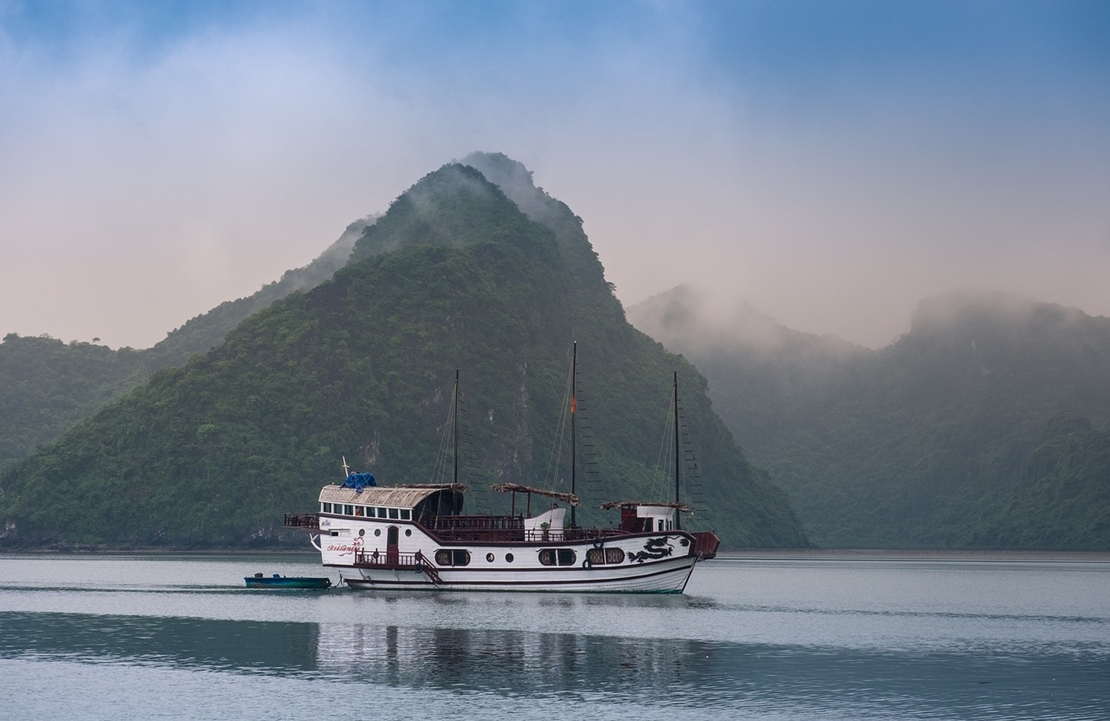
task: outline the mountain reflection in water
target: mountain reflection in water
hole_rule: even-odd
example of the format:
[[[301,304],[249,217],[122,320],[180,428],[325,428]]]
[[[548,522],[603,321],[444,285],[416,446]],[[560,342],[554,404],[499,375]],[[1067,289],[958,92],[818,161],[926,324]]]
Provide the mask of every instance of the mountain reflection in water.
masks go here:
[[[924,708],[994,717],[993,709],[1020,709],[1022,717],[1097,718],[1097,699],[1091,692],[1105,683],[1105,649],[1032,649],[1025,655],[940,652],[827,649],[687,640],[452,628],[408,628],[367,624],[245,621],[166,617],[66,614],[0,613],[0,658],[31,658],[41,661],[107,662],[350,682],[403,689],[491,694],[504,697],[561,698],[612,703],[640,703],[686,709],[767,708],[783,704],[820,715],[850,711],[856,717],[891,714],[916,718]]]

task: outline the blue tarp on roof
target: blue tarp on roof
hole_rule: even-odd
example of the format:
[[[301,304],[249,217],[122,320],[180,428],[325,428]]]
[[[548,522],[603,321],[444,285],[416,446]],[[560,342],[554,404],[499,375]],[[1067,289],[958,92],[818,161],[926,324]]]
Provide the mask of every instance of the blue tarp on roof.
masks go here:
[[[344,487],[353,488],[360,493],[364,487],[372,486],[376,486],[375,477],[370,473],[350,473],[343,484]]]

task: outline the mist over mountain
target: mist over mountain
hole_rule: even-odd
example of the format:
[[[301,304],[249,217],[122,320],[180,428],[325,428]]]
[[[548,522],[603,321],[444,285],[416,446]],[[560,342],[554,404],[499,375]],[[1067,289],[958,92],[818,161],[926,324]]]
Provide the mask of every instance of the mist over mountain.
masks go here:
[[[672,375],[678,372],[682,427],[693,446],[684,446],[683,459],[696,459],[698,474],[685,469],[687,499],[697,510],[683,523],[715,527],[726,546],[802,546],[808,542],[783,493],[745,459],[709,403],[705,380],[692,367],[628,324],[576,216],[530,183],[526,169],[502,155],[475,155],[466,161],[484,165],[491,178],[470,164],[452,163],[424,177],[396,200],[378,221],[362,229],[345,266],[310,291],[290,293],[239,323],[217,347],[177,368],[167,369],[83,421],[58,440],[0,473],[0,516],[6,525],[0,542],[10,547],[249,547],[302,542],[279,529],[283,512],[313,509],[320,485],[340,477],[339,458],[376,475],[380,483],[432,481],[443,468],[441,448],[456,370],[463,378],[464,482],[470,483],[469,508],[502,510],[509,500],[488,490],[493,481],[514,481],[568,490],[567,448],[558,443],[568,413],[567,385],[572,343],[578,341],[580,382],[577,398],[581,461],[577,492],[584,497],[580,521],[601,520],[600,502],[628,498],[669,498],[673,492],[660,433],[667,428]],[[65,491],[54,504],[39,502],[64,484]],[[519,205],[496,181],[505,182]]]
[[[206,352],[221,342],[228,332],[250,315],[293,292],[311,289],[325,280],[346,263],[358,237],[377,218],[370,216],[350,224],[341,236],[309,265],[285,272],[281,279],[265,286],[251,296],[225,302],[168,333],[165,339],[149,349],[122,348],[115,350],[94,343],[76,342],[67,343],[48,337],[21,337],[16,334],[7,334],[0,345],[0,466],[29,455],[37,446],[53,440],[111,400],[147,380],[156,371],[184,364],[191,355]]]
[[[949,292],[921,302],[907,333],[885,348],[873,350],[786,329],[751,308],[723,309],[691,288],[679,288],[630,309],[628,318],[671,350],[683,353],[707,376],[715,406],[749,456],[785,488],[815,544],[839,547],[953,547],[1110,549],[1110,434],[1110,319],[1009,294],[968,291]]]

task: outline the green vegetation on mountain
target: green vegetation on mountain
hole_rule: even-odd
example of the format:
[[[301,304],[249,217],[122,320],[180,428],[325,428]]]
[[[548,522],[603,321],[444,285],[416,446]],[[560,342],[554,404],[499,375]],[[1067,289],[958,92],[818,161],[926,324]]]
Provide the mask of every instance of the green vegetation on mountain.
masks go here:
[[[22,337],[9,333],[0,345],[0,467],[28,455],[35,447],[53,440],[82,419],[89,416],[108,401],[144,380],[142,352],[129,349],[114,351],[104,346],[87,343],[66,343],[47,337]]]
[[[0,344],[0,467],[30,454],[38,446],[56,439],[79,421],[92,414],[107,402],[147,380],[156,371],[184,364],[191,355],[206,352],[218,344],[240,321],[292,292],[311,288],[326,280],[346,263],[357,237],[374,221],[369,217],[351,224],[340,238],[308,266],[286,272],[279,281],[268,284],[250,296],[225,302],[168,333],[165,339],[149,349],[111,349],[105,346],[78,342],[65,343],[48,337],[31,338],[9,333]]]
[[[754,462],[768,469],[773,480],[787,491],[813,542],[824,547],[844,547],[1110,549],[1110,467],[1105,448],[1106,424],[1110,422],[1110,319],[1088,317],[1079,311],[997,294],[950,293],[921,304],[909,333],[879,352],[788,330],[750,309],[724,324],[706,324],[698,299],[686,288],[629,311],[638,326],[689,357],[708,378],[716,407]],[[1071,418],[1078,426],[1062,432],[1059,418]]]
[[[702,482],[688,497],[699,509],[687,523],[713,524],[727,546],[797,546],[807,541],[782,492],[747,462],[710,406],[705,382],[690,365],[627,324],[578,221],[565,207],[533,198],[535,207],[564,208],[565,216],[538,223],[474,167],[455,164],[431,173],[393,203],[389,211],[362,234],[346,267],[309,292],[295,292],[243,321],[219,346],[179,368],[164,370],[26,459],[0,472],[1,542],[9,547],[241,547],[304,543],[280,529],[283,512],[312,510],[321,484],[341,478],[340,457],[383,482],[427,482],[434,478],[456,370],[461,371],[467,457],[461,481],[470,484],[469,508],[507,510],[508,499],[487,489],[493,481],[513,481],[568,490],[569,470],[551,459],[567,410],[565,393],[572,341],[578,340],[580,365],[580,523],[599,519],[602,500],[670,498],[669,479],[656,466],[661,432],[666,427],[672,371],[679,372],[684,426],[695,445]],[[502,156],[481,156],[492,164],[512,164]],[[585,305],[581,297],[605,298],[605,304]]]

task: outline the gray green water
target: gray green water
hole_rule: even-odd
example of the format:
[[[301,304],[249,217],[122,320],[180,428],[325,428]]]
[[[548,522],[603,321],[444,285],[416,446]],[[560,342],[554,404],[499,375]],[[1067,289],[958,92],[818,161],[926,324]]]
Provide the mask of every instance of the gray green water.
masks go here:
[[[718,559],[698,566],[684,596],[609,596],[510,594],[247,590],[241,578],[256,572],[327,576],[311,555],[243,557],[0,555],[0,719],[406,719],[410,718],[791,719],[1110,719],[1110,563],[1077,561],[1015,561]]]

